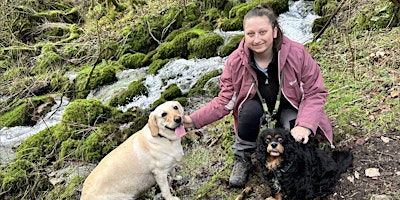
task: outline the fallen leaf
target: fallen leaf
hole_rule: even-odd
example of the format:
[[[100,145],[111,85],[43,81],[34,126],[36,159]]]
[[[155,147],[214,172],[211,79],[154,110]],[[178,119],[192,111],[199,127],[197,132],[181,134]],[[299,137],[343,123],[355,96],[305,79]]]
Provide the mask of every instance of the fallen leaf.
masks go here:
[[[365,142],[364,138],[359,138],[356,140],[356,144],[359,145],[363,145]]]
[[[359,179],[360,174],[358,173],[360,172],[356,171],[354,173],[355,178],[358,179]]]
[[[390,139],[390,138],[383,136],[381,136],[381,140],[385,143],[389,143]]]
[[[393,98],[399,97],[399,91],[397,90],[393,90],[392,92],[391,90],[390,96]]]
[[[380,173],[378,168],[369,168],[365,170],[365,173],[367,177],[371,177],[372,178],[381,176],[380,175]]]
[[[348,176],[347,179],[352,183],[354,183],[354,176]]]

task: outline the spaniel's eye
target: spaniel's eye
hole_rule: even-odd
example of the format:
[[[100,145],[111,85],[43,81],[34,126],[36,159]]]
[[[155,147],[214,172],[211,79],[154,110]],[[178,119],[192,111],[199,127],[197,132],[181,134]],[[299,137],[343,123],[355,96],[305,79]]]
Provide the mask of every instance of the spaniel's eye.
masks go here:
[[[161,116],[164,117],[167,115],[166,111],[165,113],[164,111]]]
[[[172,107],[176,110],[178,110],[178,106],[176,106]]]
[[[283,138],[279,137],[278,140],[278,142],[283,142]]]
[[[269,137],[268,139],[267,137],[265,140],[265,143],[269,143],[270,141]]]

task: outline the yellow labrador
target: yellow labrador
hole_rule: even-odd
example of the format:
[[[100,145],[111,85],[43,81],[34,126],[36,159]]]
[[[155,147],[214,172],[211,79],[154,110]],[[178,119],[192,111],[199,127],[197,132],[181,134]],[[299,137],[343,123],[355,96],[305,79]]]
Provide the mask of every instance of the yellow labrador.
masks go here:
[[[134,199],[139,197],[141,193],[145,192],[157,183],[161,190],[163,198],[167,200],[180,200],[171,194],[167,176],[169,172],[178,161],[180,161],[184,154],[181,144],[181,137],[186,134],[183,125],[183,120],[184,110],[180,103],[175,101],[169,101],[160,105],[150,114],[148,122],[141,130],[134,134],[119,146],[103,158],[97,166],[86,179],[83,185],[81,200],[111,200]]]

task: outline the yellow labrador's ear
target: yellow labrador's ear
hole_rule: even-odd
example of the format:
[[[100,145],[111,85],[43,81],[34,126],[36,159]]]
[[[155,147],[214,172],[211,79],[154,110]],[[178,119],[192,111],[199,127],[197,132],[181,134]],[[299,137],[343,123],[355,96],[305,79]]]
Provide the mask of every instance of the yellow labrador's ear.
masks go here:
[[[158,136],[158,131],[159,131],[157,123],[156,116],[154,113],[151,113],[149,117],[148,124],[149,128],[151,132],[151,135],[154,137]]]

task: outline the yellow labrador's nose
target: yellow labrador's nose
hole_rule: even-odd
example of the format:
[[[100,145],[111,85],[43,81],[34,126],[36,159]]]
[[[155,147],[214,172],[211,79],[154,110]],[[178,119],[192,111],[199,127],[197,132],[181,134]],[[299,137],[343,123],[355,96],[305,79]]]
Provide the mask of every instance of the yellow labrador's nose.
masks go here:
[[[174,118],[174,122],[179,123],[183,122],[182,121],[182,120],[181,116],[175,116]]]

